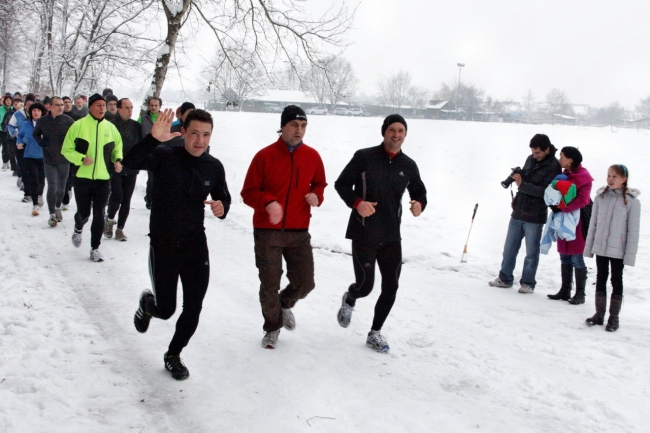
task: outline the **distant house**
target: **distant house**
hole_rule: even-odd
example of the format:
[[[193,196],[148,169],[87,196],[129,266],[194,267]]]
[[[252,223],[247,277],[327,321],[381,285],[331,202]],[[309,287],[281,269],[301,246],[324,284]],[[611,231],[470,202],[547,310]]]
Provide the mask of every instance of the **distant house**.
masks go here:
[[[298,105],[306,111],[310,108],[321,105],[316,101],[314,97],[301,91],[287,90],[267,90],[264,95],[246,100],[243,103],[242,111],[251,112],[264,112],[265,107],[276,106],[282,109],[289,105]],[[346,105],[348,104],[342,103],[338,105]]]
[[[428,104],[424,108],[424,117],[430,119],[436,119],[447,118],[447,115],[442,113],[449,113],[451,106],[450,101],[444,100],[430,100]]]

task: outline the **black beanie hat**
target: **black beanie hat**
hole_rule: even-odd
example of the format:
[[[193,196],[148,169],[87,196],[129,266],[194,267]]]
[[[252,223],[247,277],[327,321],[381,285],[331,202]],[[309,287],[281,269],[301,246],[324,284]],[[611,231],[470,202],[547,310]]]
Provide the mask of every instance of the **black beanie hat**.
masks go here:
[[[110,88],[105,88],[102,93],[102,96],[106,97],[110,95],[113,95],[113,90]]]
[[[401,115],[397,114],[391,114],[385,118],[383,123],[381,129],[382,136],[384,136],[387,129],[392,123],[401,123],[403,124],[406,131],[407,131],[407,124],[405,120]]]
[[[108,103],[110,101],[118,102],[118,97],[113,94],[109,94],[111,95],[106,96],[105,101]]]
[[[195,105],[193,103],[189,102],[184,102],[180,107],[180,115],[182,116],[186,112],[191,109],[196,109]]]
[[[29,107],[28,111],[29,113],[29,117],[32,118],[32,112],[34,109],[38,109],[41,111],[41,115],[43,116],[47,114],[48,111],[47,110],[41,103],[36,102]]]
[[[31,101],[34,102],[36,101],[36,98],[34,94],[32,93],[30,93],[25,96],[25,102]]]
[[[51,104],[51,98],[48,96],[46,96],[42,101],[43,104]]]
[[[95,102],[100,101],[100,100],[105,102],[105,99],[100,95],[96,93],[91,96],[90,97],[88,101],[88,107],[92,106]]]
[[[281,127],[283,127],[289,122],[293,120],[298,119],[307,121],[307,117],[305,111],[301,108],[295,105],[290,105],[285,107],[282,113],[281,118]]]
[[[581,153],[578,149],[578,148],[570,146],[569,146],[562,148],[561,153],[565,155],[564,156],[573,160],[572,167],[572,168],[576,168],[579,164],[580,165],[583,160],[582,154]]]

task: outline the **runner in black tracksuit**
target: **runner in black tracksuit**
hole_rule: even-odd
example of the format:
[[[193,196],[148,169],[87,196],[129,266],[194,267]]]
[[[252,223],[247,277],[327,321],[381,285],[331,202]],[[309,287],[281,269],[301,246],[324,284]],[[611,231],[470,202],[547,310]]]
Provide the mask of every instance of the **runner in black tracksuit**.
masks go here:
[[[379,146],[358,150],[335,182],[335,188],[346,204],[352,209],[345,238],[352,239],[353,264],[356,280],[344,295],[341,309],[338,315],[339,324],[344,327],[348,326],[356,299],[365,297],[371,292],[374,284],[375,262],[379,265],[382,276],[382,290],[376,305],[373,323],[366,344],[382,353],[388,350],[388,344],[379,332],[395,301],[401,267],[402,254],[400,228],[402,212],[402,196],[407,189],[411,198],[411,211],[415,217],[426,207],[427,201],[426,189],[421,179],[416,163],[401,151],[401,146],[406,135],[406,122],[400,115],[389,115],[382,126],[383,143]]]
[[[220,161],[205,153],[212,129],[212,117],[204,110],[194,110],[188,116],[185,123],[183,146],[159,146],[160,142],[149,135],[129,152],[124,162],[126,169],[150,169],[156,178],[152,192],[153,200],[150,221],[150,246],[149,267],[154,294],[147,290],[142,293],[139,307],[134,319],[136,329],[140,332],[146,332],[151,316],[167,320],[175,313],[178,278],[180,277],[183,287],[183,307],[168,352],[164,355],[165,366],[177,380],[189,377],[188,369],[182,364],[179,356],[197,328],[203,300],[208,287],[210,265],[204,225],[205,204],[210,204],[214,216],[224,219],[229,210],[231,199],[226,183],[224,168]],[[169,126],[173,117],[172,110],[166,110],[155,123],[151,133],[166,142],[170,139]],[[159,134],[164,125],[166,134]],[[210,194],[212,201],[206,199]]]

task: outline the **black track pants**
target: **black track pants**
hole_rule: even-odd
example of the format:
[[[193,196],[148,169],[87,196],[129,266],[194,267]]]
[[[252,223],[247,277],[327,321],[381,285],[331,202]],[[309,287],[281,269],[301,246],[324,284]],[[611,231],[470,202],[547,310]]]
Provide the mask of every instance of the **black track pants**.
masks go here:
[[[368,296],[373,289],[375,276],[375,263],[377,263],[382,277],[381,293],[376,304],[372,330],[380,331],[394,304],[398,288],[401,269],[402,253],[401,243],[377,244],[352,241],[353,262],[356,281],[348,290],[347,304],[354,306],[357,299]]]
[[[137,178],[137,174],[132,174],[113,174],[111,180],[111,193],[109,201],[107,215],[109,219],[113,220],[119,209],[118,221],[117,228],[124,228],[126,222],[130,211],[130,205],[136,184]]]
[[[176,309],[177,289],[179,276],[182,284],[183,294],[183,302],[182,311],[176,324],[176,330],[170,343],[168,353],[174,355],[180,354],[183,348],[186,347],[198,326],[203,300],[207,291],[210,273],[209,254],[205,235],[196,239],[178,242],[150,240],[149,268],[155,300],[147,305],[147,311],[154,317],[166,320],[172,316]]]
[[[75,221],[75,228],[81,230],[88,220],[90,216],[92,207],[93,220],[91,227],[91,248],[95,249],[99,248],[104,228],[104,222],[105,208],[109,194],[109,180],[92,180],[84,178],[76,178],[74,187],[75,191],[74,193],[77,206],[77,211],[74,217]]]

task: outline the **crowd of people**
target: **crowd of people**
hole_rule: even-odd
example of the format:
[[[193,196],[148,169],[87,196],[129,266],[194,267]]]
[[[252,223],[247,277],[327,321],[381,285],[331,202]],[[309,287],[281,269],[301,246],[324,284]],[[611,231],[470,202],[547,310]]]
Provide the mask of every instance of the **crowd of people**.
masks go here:
[[[32,216],[38,216],[44,204],[43,193],[47,184],[48,225],[55,228],[62,220],[72,195],[77,203],[71,242],[78,248],[83,244],[83,227],[91,219],[90,259],[102,263],[101,236],[126,241],[125,228],[138,173],[146,169],[148,177],[145,205],[151,210],[149,268],[152,288],[141,293],[134,319],[135,330],[145,334],[153,317],[166,320],[174,315],[179,278],[183,288],[183,303],[176,329],[163,360],[172,377],[181,380],[190,376],[179,355],[198,327],[200,313],[209,282],[210,264],[204,221],[206,204],[216,218],[226,218],[231,202],[223,164],[208,152],[214,123],[211,114],[186,101],[174,112],[162,108],[161,98],[149,97],[146,111],[133,121],[133,103],[107,89],[91,96],[37,98],[35,94],[5,94],[0,112],[3,170],[11,170],[24,194],[23,201],[32,203]],[[587,270],[582,256],[597,257],[596,314],[586,320],[589,325],[603,325],[607,303],[606,288],[610,265],[613,289],[606,330],[617,331],[623,294],[622,274],[624,265],[633,266],[638,246],[640,210],[639,191],[628,187],[629,172],[623,164],[610,166],[606,184],[591,201],[592,177],[582,163],[582,155],[576,147],[564,147],[556,159],[557,150],[546,135],[536,134],[530,141],[531,154],[522,168],[515,169],[507,182],[517,184],[499,275],[489,286],[512,288],[517,255],[524,239],[527,246],[519,293],[534,293],[540,251],[547,252],[551,242],[557,241],[561,262],[561,288],[548,298],[584,304]],[[309,229],[312,208],[322,205],[327,184],[324,165],[318,151],[303,142],[308,123],[305,111],[291,104],[281,112],[279,138],[256,153],[247,171],[241,195],[245,204],[253,208],[254,254],[260,281],[259,296],[263,319],[262,348],[275,349],[282,328],[291,331],[297,327],[292,309],[315,288],[314,263]],[[352,261],[355,280],[343,294],[337,317],[340,327],[348,328],[357,302],[373,291],[377,265],[383,279],[366,345],[379,352],[389,352],[389,345],[381,330],[395,302],[402,263],[401,226],[403,194],[408,190],[411,215],[418,217],[427,207],[427,192],[415,161],[402,151],[408,128],[405,118],[393,113],[381,124],[381,144],[357,151],[334,183],[336,192],[351,211],[346,236],[352,242]],[[289,285],[280,288],[284,259]],[[575,273],[576,293],[571,296]]]

